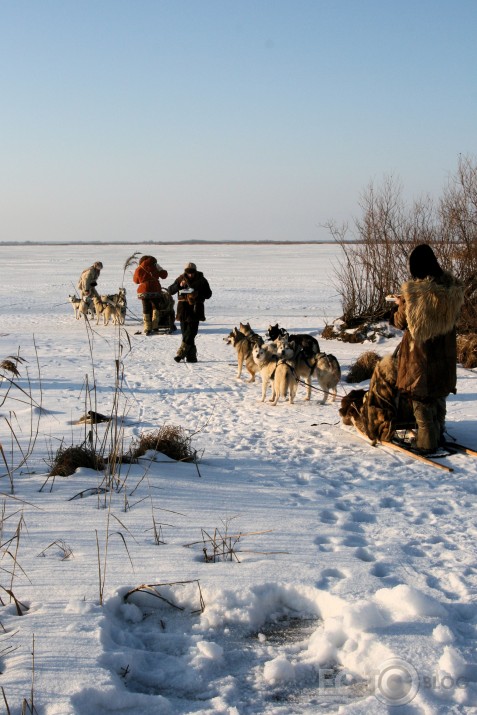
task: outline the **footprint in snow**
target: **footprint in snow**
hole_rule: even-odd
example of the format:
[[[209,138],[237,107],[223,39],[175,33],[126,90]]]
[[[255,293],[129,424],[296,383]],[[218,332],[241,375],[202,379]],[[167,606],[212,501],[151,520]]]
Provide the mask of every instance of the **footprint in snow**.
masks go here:
[[[338,519],[337,515],[333,512],[329,510],[323,510],[320,515],[320,519],[322,523],[333,524],[335,524],[338,520]]]
[[[319,551],[325,552],[329,552],[334,550],[334,546],[332,546],[328,537],[319,535],[319,536],[315,537],[314,542],[318,547]]]
[[[388,577],[391,573],[391,568],[390,564],[383,562],[378,562],[373,565],[370,571],[372,575],[378,578],[384,578]]]
[[[355,557],[360,560],[364,562],[371,562],[375,561],[375,557],[373,556],[369,550],[363,547],[359,547],[356,551],[355,553]]]
[[[334,568],[329,568],[323,570],[320,575],[322,577],[316,582],[316,587],[323,590],[329,590],[336,586],[340,581],[346,578],[346,574],[339,570]]]
[[[381,508],[388,509],[394,509],[398,511],[402,510],[402,500],[399,500],[392,497],[385,497],[380,500],[379,505]]]
[[[341,541],[341,545],[352,548],[355,547],[364,547],[368,545],[368,541],[363,537],[356,534],[351,535],[353,536],[348,536]]]
[[[351,520],[356,523],[376,523],[376,518],[374,514],[367,513],[362,511],[356,511],[351,514]]]

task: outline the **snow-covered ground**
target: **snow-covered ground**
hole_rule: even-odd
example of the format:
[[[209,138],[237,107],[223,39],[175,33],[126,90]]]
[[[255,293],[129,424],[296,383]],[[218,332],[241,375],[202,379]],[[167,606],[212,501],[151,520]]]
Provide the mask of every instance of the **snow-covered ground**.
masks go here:
[[[17,383],[43,405],[34,454],[13,477],[15,499],[10,497],[10,480],[2,464],[0,682],[12,714],[20,712],[23,698],[32,699],[39,715],[76,715],[185,713],[272,714],[299,713],[477,713],[477,666],[476,459],[463,455],[447,459],[455,471],[448,473],[369,445],[339,428],[338,402],[321,406],[319,391],[306,403],[300,386],[295,405],[260,403],[260,384],[236,379],[235,351],[222,340],[241,319],[263,334],[271,322],[319,337],[322,349],[339,358],[344,378],[359,353],[372,348],[385,355],[394,349],[399,337],[373,345],[352,345],[320,339],[322,327],[340,314],[332,273],[338,250],[333,246],[0,246],[2,281],[0,285],[0,360],[18,352],[26,360]],[[172,360],[181,336],[140,336],[140,308],[128,268],[124,277],[131,312],[123,328],[92,326],[75,320],[68,300],[83,268],[101,259],[100,293],[115,292],[122,283],[124,262],[136,250],[154,254],[174,279],[190,259],[207,274],[213,291],[197,341],[199,364],[177,364]],[[118,413],[126,415],[125,441],[167,423],[193,431],[193,444],[202,456],[199,467],[162,458],[121,468],[117,490],[95,495],[104,475],[83,468],[71,477],[47,480],[48,462],[60,444],[81,444],[86,428],[74,424],[85,411],[85,386],[96,381],[97,410],[108,414],[115,394],[116,358],[125,371]],[[476,446],[477,374],[459,368],[458,394],[448,399],[448,430],[461,441]],[[24,447],[41,410],[30,410],[17,387],[2,408],[0,430],[7,464],[18,462],[18,449],[9,436],[7,418]],[[243,536],[234,546],[239,560],[205,563],[203,532]],[[104,586],[104,606],[99,604],[98,552]],[[164,543],[155,544],[153,518]],[[23,604],[20,616],[8,590]],[[125,594],[143,584],[165,584]],[[340,396],[353,387],[343,381]]]

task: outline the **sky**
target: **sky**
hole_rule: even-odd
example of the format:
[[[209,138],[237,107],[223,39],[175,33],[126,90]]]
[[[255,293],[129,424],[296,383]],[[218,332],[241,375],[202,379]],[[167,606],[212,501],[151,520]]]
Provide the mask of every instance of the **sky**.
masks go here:
[[[401,184],[406,201],[423,196],[438,197],[456,169],[459,155],[477,155],[477,4],[476,0],[109,0],[0,0],[0,241],[147,241],[328,240],[327,222],[351,223],[360,214],[359,199],[372,181],[376,186],[391,175]]]

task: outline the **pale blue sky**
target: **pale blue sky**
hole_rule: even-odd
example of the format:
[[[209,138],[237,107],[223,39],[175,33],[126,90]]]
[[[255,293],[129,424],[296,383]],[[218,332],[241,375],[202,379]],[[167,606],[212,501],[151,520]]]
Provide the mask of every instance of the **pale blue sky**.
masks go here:
[[[401,180],[407,196],[438,195],[456,168],[459,153],[477,155],[477,0],[0,0],[0,240],[99,240],[318,240],[330,237],[321,225],[329,220],[348,221],[359,214],[359,197],[371,180],[379,184],[387,174]]]

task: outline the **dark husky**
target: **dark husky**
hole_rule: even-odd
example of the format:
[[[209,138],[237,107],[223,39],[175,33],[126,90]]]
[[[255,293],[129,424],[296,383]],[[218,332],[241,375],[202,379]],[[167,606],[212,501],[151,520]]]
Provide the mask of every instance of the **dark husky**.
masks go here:
[[[289,343],[294,342],[296,349],[301,348],[306,358],[312,358],[320,352],[319,344],[316,338],[309,334],[291,334],[277,324],[269,326],[267,333],[271,341],[275,341],[280,338],[287,338]]]

